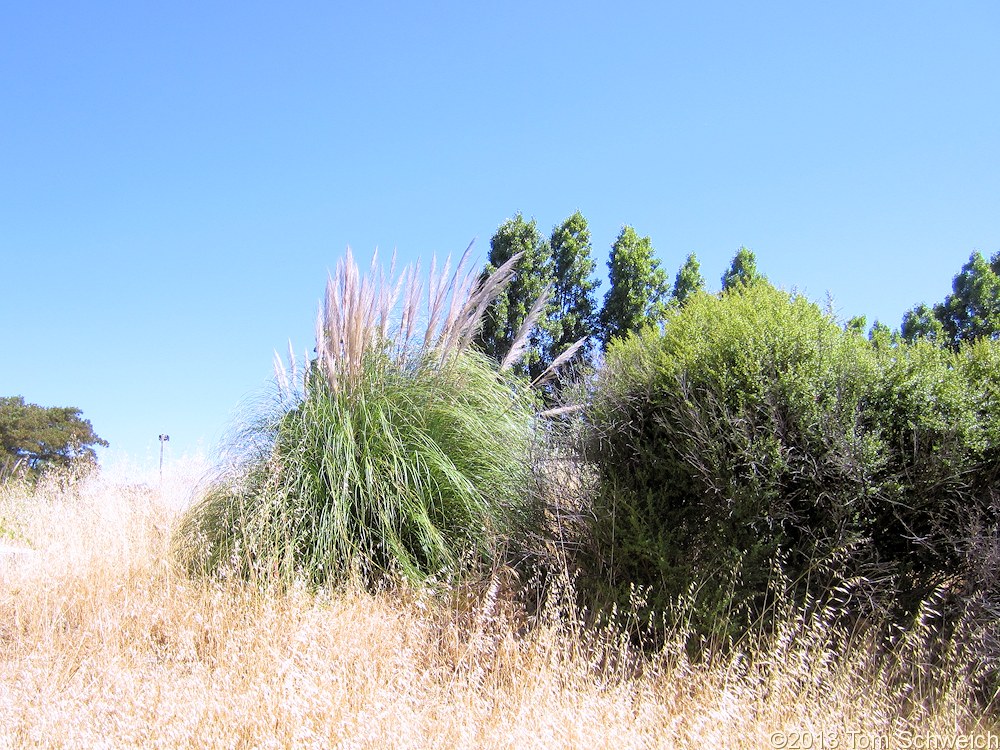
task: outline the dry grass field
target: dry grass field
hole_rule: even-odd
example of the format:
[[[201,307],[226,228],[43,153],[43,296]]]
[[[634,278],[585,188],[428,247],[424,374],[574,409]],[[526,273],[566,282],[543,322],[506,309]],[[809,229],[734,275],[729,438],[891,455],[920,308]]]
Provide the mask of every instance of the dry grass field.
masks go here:
[[[596,632],[557,594],[531,619],[518,612],[501,581],[463,596],[426,592],[261,594],[233,580],[192,581],[174,567],[169,554],[170,533],[198,472],[171,470],[163,489],[105,474],[71,482],[0,488],[0,544],[33,550],[24,554],[4,553],[0,565],[0,747],[133,748],[454,748],[625,748],[996,747],[1000,729],[982,722],[960,677],[919,669],[923,645],[916,639],[895,667],[875,658],[863,639],[847,650],[833,647],[821,624],[793,618],[773,636],[749,641],[729,655],[698,663],[688,660],[679,636],[653,656],[637,656],[624,629]]]

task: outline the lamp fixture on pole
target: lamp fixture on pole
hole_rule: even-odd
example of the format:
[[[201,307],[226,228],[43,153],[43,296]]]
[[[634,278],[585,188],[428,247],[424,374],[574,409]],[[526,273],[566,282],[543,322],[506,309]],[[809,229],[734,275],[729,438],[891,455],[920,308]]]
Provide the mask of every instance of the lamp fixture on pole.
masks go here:
[[[159,434],[160,448],[160,461],[159,465],[160,483],[162,486],[163,470],[163,465],[164,443],[170,440],[170,436],[166,434]]]

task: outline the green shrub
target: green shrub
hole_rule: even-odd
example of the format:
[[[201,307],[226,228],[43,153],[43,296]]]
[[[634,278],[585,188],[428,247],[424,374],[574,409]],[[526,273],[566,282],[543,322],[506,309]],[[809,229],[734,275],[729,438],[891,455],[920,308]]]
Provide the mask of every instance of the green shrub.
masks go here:
[[[886,606],[905,616],[939,586],[957,586],[968,563],[963,537],[973,522],[995,522],[994,490],[997,464],[997,348],[985,342],[955,355],[930,344],[875,346],[856,333],[844,330],[810,301],[760,282],[739,286],[719,296],[699,294],[668,319],[662,332],[651,330],[610,347],[590,416],[590,451],[601,478],[594,531],[595,567],[615,598],[624,598],[631,583],[648,587],[651,609],[666,609],[681,597],[695,596],[703,631],[717,631],[720,622],[731,623],[734,632],[767,612],[770,594],[781,589],[800,600],[831,595],[850,596],[860,616],[864,606]]]
[[[522,388],[498,380],[495,366],[468,351],[440,365],[423,360],[407,371],[375,356],[365,361],[363,374],[354,388],[338,392],[319,382],[274,424],[270,452],[234,483],[217,486],[189,518],[183,536],[192,541],[209,570],[231,563],[239,574],[256,579],[304,577],[314,583],[356,577],[369,584],[387,575],[416,579],[432,574],[459,574],[460,568],[491,563],[506,540],[511,539],[527,524],[530,507],[525,495],[528,479],[532,408]]]
[[[534,403],[525,383],[512,379],[501,367],[468,347],[480,316],[517,259],[481,283],[457,270],[449,283],[447,266],[430,280],[426,330],[415,336],[421,289],[411,268],[398,281],[375,274],[363,280],[349,255],[328,286],[327,301],[317,328],[317,355],[301,376],[278,369],[282,398],[274,415],[263,409],[236,440],[238,450],[199,502],[186,516],[176,538],[177,553],[189,567],[208,572],[225,571],[263,583],[305,580],[313,584],[351,580],[370,586],[395,578],[455,577],[491,564],[531,521],[530,464]],[[402,318],[393,331],[388,321],[402,287]]]

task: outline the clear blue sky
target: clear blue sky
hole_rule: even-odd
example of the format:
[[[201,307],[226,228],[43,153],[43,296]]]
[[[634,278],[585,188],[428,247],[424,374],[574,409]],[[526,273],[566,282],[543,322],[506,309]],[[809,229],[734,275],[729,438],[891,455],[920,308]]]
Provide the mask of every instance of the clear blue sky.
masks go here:
[[[77,405],[114,448],[140,461],[156,456],[158,433],[169,432],[173,454],[212,448],[239,402],[268,382],[274,350],[312,348],[312,325],[326,276],[349,244],[360,257],[396,248],[402,260],[461,252],[473,238],[482,262],[496,226],[519,210],[547,231],[579,208],[588,219],[602,276],[610,245],[624,222],[649,235],[670,277],[692,251],[713,288],[739,245],[751,247],[771,280],[822,302],[831,293],[842,318],[863,314],[895,326],[913,303],[941,301],[969,253],[1000,251],[1000,4],[993,2],[825,2],[739,3],[517,2],[500,3],[4,2],[0,13],[0,392],[45,405]]]

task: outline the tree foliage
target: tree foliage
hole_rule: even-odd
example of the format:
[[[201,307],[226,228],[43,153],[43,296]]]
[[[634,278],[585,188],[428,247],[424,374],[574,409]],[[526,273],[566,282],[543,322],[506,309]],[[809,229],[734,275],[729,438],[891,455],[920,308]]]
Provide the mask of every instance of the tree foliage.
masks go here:
[[[1000,268],[1000,251],[988,263],[979,252],[975,252],[953,280],[953,293],[947,296],[944,302],[936,312],[944,327],[946,333],[955,344],[980,338],[996,338],[1000,333]]]
[[[497,230],[491,240],[491,247],[483,277],[487,277],[518,253],[522,254],[511,281],[504,291],[488,308],[476,341],[477,348],[498,362],[502,361],[509,351],[531,308],[553,280],[552,255],[548,241],[540,235],[535,220],[526,221],[519,212],[513,219],[506,220]],[[551,311],[555,303],[550,298],[547,312],[530,335],[529,344],[524,356],[514,368],[517,374],[535,377],[545,368],[544,356],[551,337]]]
[[[950,340],[945,331],[943,323],[939,320],[933,308],[925,304],[920,304],[905,314],[901,328],[901,334],[904,340],[911,342],[921,339],[941,344],[947,344]]]
[[[868,338],[873,347],[880,349],[889,349],[900,344],[900,337],[899,333],[877,319],[872,325],[868,335]]]
[[[583,346],[579,356],[586,360],[593,346],[591,339],[597,334],[598,314],[596,291],[600,283],[594,276],[596,264],[591,255],[591,238],[586,219],[578,211],[552,230],[550,241],[554,277],[552,318],[550,326],[552,338],[544,350],[544,359],[546,363],[553,361],[570,346],[581,339],[587,339],[587,343]]]
[[[901,329],[903,338],[911,342],[919,338],[946,344],[956,349],[963,343],[983,338],[996,339],[1000,336],[1000,251],[987,262],[980,252],[974,252],[953,280],[952,291],[943,302],[930,307],[925,304],[917,305],[905,314]]]
[[[865,315],[851,317],[844,327],[845,332],[848,332],[859,336],[863,336],[867,323],[867,319]]]
[[[741,284],[748,284],[766,278],[758,272],[755,254],[747,248],[741,246],[734,257],[729,268],[721,278],[723,291],[727,291]]]
[[[0,397],[0,478],[6,477],[22,468],[29,473],[36,475],[46,469],[96,463],[95,446],[108,446],[107,442],[94,432],[90,421],[81,417],[82,411],[74,407],[44,407],[26,402],[22,396]]]
[[[672,299],[677,303],[682,305],[690,297],[697,292],[705,289],[705,280],[700,271],[700,266],[695,254],[691,253],[677,273],[671,294]]]
[[[669,288],[666,275],[655,256],[650,237],[639,237],[633,227],[625,225],[613,245],[608,263],[610,288],[606,294],[600,317],[602,344],[605,349],[613,340],[623,338],[629,333],[639,331],[646,327],[659,324],[666,316]]]

